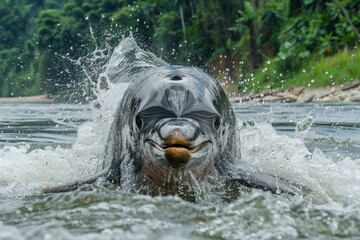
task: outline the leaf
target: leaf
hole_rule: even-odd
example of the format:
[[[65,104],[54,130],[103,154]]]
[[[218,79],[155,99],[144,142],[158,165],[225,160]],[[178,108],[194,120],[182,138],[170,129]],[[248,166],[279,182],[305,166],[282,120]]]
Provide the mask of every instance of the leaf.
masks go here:
[[[255,17],[255,12],[250,2],[246,1],[244,4],[244,11],[243,15],[244,14],[243,18],[247,20],[253,20]]]
[[[284,48],[288,48],[292,47],[292,43],[288,41],[287,41],[283,44]]]
[[[307,50],[304,51],[299,53],[299,57],[301,58],[305,58],[309,56],[310,54],[311,53]]]
[[[305,5],[308,5],[313,3],[313,0],[305,0],[303,1]]]

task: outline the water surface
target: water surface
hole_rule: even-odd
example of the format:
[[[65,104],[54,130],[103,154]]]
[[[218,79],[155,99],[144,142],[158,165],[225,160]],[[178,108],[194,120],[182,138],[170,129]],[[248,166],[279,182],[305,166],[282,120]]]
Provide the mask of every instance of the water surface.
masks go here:
[[[70,145],[74,143],[76,136],[78,126],[88,120],[90,120],[91,114],[89,113],[90,109],[87,105],[63,104],[41,103],[0,103],[0,144],[6,144],[15,143],[13,144],[29,143],[41,145],[56,144],[66,144]]]
[[[103,150],[101,143],[106,144],[104,133],[108,127],[108,113],[104,110],[98,111],[90,105],[52,104],[0,104],[0,165],[1,169],[0,184],[0,239],[276,239],[280,238],[291,239],[301,238],[322,239],[356,238],[360,236],[360,152],[360,106],[355,104],[247,104],[234,105],[237,118],[245,123],[241,130],[243,157],[263,171],[285,177],[311,187],[316,193],[309,198],[289,198],[260,191],[241,194],[239,199],[231,203],[212,202],[210,197],[199,204],[190,203],[176,197],[153,197],[115,190],[100,189],[51,194],[41,194],[39,188],[83,176],[98,169],[99,152]],[[310,115],[313,120],[311,127],[303,132],[295,132],[296,124]]]
[[[198,187],[198,202],[194,204],[173,196],[153,197],[130,192],[125,189],[109,190],[100,187],[90,191],[76,191],[61,193],[43,194],[42,189],[82,179],[102,169],[111,160],[105,158],[105,149],[116,109],[128,85],[128,75],[141,74],[143,70],[166,63],[152,54],[140,49],[132,38],[126,38],[115,48],[111,57],[106,54],[96,54],[102,49],[98,49],[86,59],[79,59],[78,63],[89,62],[91,67],[81,66],[81,71],[85,71],[87,76],[98,76],[100,84],[102,77],[109,81],[108,90],[104,91],[90,79],[85,79],[84,86],[95,86],[91,90],[96,96],[96,101],[88,105],[56,104],[0,104],[0,239],[293,239],[356,239],[360,237],[360,118],[359,104],[234,104],[234,110],[242,126],[235,131],[240,137],[241,159],[264,173],[287,179],[311,190],[306,194],[292,197],[256,190],[249,192],[244,191],[231,203],[225,202],[217,195]],[[105,66],[97,64],[103,62]]]

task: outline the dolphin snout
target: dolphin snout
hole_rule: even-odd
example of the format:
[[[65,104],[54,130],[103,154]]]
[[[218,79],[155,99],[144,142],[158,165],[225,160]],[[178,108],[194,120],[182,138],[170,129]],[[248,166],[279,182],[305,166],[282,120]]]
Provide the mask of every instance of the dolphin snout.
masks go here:
[[[181,119],[170,119],[164,122],[159,126],[158,131],[159,137],[164,141],[171,136],[174,137],[183,138],[189,140],[187,141],[192,141],[196,139],[199,135],[200,133],[200,129],[197,123],[194,122],[190,120],[179,118]]]
[[[170,166],[174,168],[179,168],[183,167],[190,161],[192,152],[194,148],[193,142],[199,135],[199,127],[194,123],[188,120],[184,119],[170,119],[160,124],[158,131],[159,136],[162,141],[161,146],[164,150],[164,155]]]

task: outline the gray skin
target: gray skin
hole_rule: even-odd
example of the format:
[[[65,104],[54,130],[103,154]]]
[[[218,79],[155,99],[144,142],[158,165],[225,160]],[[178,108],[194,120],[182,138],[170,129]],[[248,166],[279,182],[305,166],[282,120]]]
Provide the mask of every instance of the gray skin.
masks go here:
[[[112,159],[110,174],[107,179],[122,186],[132,184],[125,182],[129,179],[124,179],[122,166],[124,159],[130,159],[132,168],[133,173],[126,173],[126,178],[132,178],[135,184],[140,184],[142,188],[146,188],[152,194],[177,194],[177,188],[188,184],[191,173],[199,181],[203,181],[209,175],[213,175],[220,171],[222,176],[226,172],[225,168],[230,165],[231,159],[225,160],[226,152],[236,153],[236,135],[234,131],[236,120],[227,97],[219,83],[203,72],[197,69],[174,66],[165,66],[150,69],[139,79],[129,86],[117,111],[115,121],[111,131],[110,148],[108,152]],[[181,135],[191,143],[187,148],[194,151],[189,161],[185,163],[175,163],[167,160],[164,153],[165,137],[175,133]],[[201,145],[201,150],[197,151],[196,147],[200,148]],[[179,182],[177,178],[183,178]]]
[[[195,191],[198,186],[204,183],[222,188],[226,186],[243,186],[271,191],[275,193],[284,192],[294,195],[300,193],[299,188],[285,180],[261,173],[241,159],[240,152],[239,136],[237,132],[237,121],[228,98],[218,81],[214,79],[204,72],[195,68],[168,65],[149,69],[135,76],[119,104],[111,130],[105,158],[111,159],[111,163],[100,173],[93,176],[86,180],[55,189],[57,191],[66,191],[76,188],[80,185],[93,182],[100,177],[108,184],[115,184],[126,190],[134,190],[153,195],[178,195],[190,201],[196,201]],[[178,149],[188,157],[179,160],[166,154],[171,147]],[[180,140],[172,141],[173,137]]]
[[[108,157],[112,159],[108,174],[106,178],[109,182],[117,184],[126,189],[134,188],[151,195],[177,195],[192,201],[194,197],[194,185],[205,182],[210,184],[219,183],[234,183],[253,188],[259,188],[276,192],[298,193],[298,188],[286,181],[261,173],[241,160],[240,152],[239,137],[237,133],[237,121],[228,98],[218,81],[199,69],[179,66],[163,66],[149,69],[143,75],[135,77],[135,81],[129,86],[118,108],[109,139]],[[175,142],[176,147],[183,147],[190,151],[190,159],[179,162],[166,156],[166,149],[172,146],[167,141],[167,136],[175,136],[188,139],[188,143],[185,147]]]

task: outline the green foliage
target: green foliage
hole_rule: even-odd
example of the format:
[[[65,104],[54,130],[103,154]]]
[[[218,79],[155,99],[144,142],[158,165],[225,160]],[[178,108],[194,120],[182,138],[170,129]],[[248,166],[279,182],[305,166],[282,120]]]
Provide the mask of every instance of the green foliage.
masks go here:
[[[162,56],[163,60],[171,61],[171,53],[174,51],[171,49],[177,50],[180,42],[183,36],[183,33],[181,29],[181,23],[179,20],[178,13],[174,11],[170,11],[162,14],[156,19],[157,26],[154,32],[154,39],[159,49],[162,49],[162,51],[157,51],[158,55]]]
[[[249,59],[245,62],[246,70],[251,72],[255,69],[267,58],[271,58],[277,55],[280,47],[279,35],[285,22],[285,6],[284,1],[270,0],[271,1],[266,1],[262,4],[254,4],[254,1],[245,1],[238,12],[239,16],[236,21],[235,25],[231,30],[239,33],[242,39],[239,41],[242,45],[237,44],[239,51],[242,55],[242,59]],[[245,52],[240,49],[249,49]]]
[[[292,87],[304,86],[313,88],[330,86],[343,84],[355,80],[360,79],[360,70],[359,66],[360,60],[360,50],[356,49],[352,51],[345,49],[329,57],[318,55],[310,56],[307,61],[303,61],[300,68],[294,71],[289,72],[283,71],[282,66],[284,64],[277,60],[266,62],[262,68],[257,69],[253,75],[248,75],[241,84],[241,89],[245,92],[250,91],[257,92],[266,89],[278,89]]]
[[[309,84],[308,79],[318,75],[315,70],[308,69],[308,64],[316,65],[331,59],[335,56],[348,64],[338,71],[343,70],[345,78],[349,80],[359,77],[353,63],[344,61],[348,56],[343,49],[348,49],[350,53],[359,43],[359,37],[357,32],[360,28],[360,0],[323,0],[319,1],[305,0],[247,0],[243,1],[233,0],[224,1],[216,0],[145,0],[141,1],[129,0],[0,0],[0,74],[0,96],[7,96],[78,91],[79,88],[85,91],[90,91],[82,86],[83,78],[89,78],[91,83],[102,72],[101,65],[105,62],[96,62],[99,66],[94,68],[93,63],[83,61],[95,51],[105,47],[111,52],[111,48],[124,36],[133,35],[141,47],[153,52],[170,63],[201,66],[211,70],[215,68],[224,71],[234,79],[239,79],[241,90],[247,89],[258,90],[264,88],[285,87],[294,84]],[[343,78],[340,74],[333,73],[332,83],[341,83]],[[322,78],[318,77],[316,83],[310,83],[311,87],[323,82]],[[83,73],[86,67],[94,69],[92,74]],[[247,81],[254,78],[249,75],[255,73],[256,81]],[[304,75],[302,69],[314,75]],[[332,67],[323,63],[324,67]]]
[[[254,72],[256,81],[251,81],[251,84],[245,84],[253,76],[245,75],[240,81],[240,89],[251,89],[256,91],[265,88],[287,87],[291,84],[298,84],[309,85],[308,79],[298,77],[303,76],[302,69],[307,68],[307,64],[317,58],[327,57],[335,54],[345,48],[353,48],[359,44],[359,37],[354,29],[360,29],[360,0],[355,1],[345,0],[339,2],[326,0],[318,1],[300,1],[290,0],[291,11],[286,21],[280,21],[272,26],[278,26],[274,32],[279,37],[277,40],[273,37],[261,42],[269,45],[271,39],[275,47],[276,54],[271,56],[265,53],[263,48],[260,47],[261,55],[265,56],[263,66]],[[351,77],[346,77],[348,80],[355,79],[356,74]],[[339,79],[334,82],[342,82],[343,78],[339,75]],[[324,85],[323,80],[318,80],[317,84]],[[277,9],[273,12],[281,16]],[[266,64],[271,58],[271,65]],[[258,39],[263,37],[260,33]],[[261,23],[264,24],[264,16]],[[316,86],[316,84],[310,84],[310,86]],[[276,5],[276,1],[271,1]],[[333,75],[335,79],[337,75]]]
[[[296,86],[319,87],[344,84],[350,81],[356,80],[360,78],[360,70],[359,66],[360,60],[360,50],[350,51],[345,49],[345,50],[339,52],[332,56],[328,57],[323,56],[316,58],[312,58],[306,65],[304,69],[298,71],[296,75],[284,84],[284,87]]]
[[[0,94],[6,96],[10,96],[18,93],[17,87],[18,75],[30,68],[33,60],[31,52],[33,49],[33,44],[27,40],[28,38],[27,32],[29,27],[28,22],[31,21],[31,12],[35,9],[24,0],[18,0],[14,1],[4,1],[0,6],[0,57],[2,60],[0,63],[0,72],[1,76],[0,83]],[[27,82],[26,78],[23,82]]]
[[[304,5],[301,12],[293,18],[291,19],[282,32],[281,37],[283,43],[278,56],[280,58],[289,58],[289,61],[293,61],[295,57],[301,61],[305,60],[313,53],[319,53],[325,56],[328,56],[347,46],[354,47],[359,42],[353,30],[347,21],[339,6],[333,1],[304,1]],[[350,1],[346,0],[341,3],[348,13],[351,13],[351,19],[357,20],[355,23],[357,28],[360,29],[359,19],[355,16],[360,14],[360,1]],[[355,2],[359,2],[357,6],[350,4]]]

